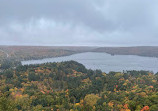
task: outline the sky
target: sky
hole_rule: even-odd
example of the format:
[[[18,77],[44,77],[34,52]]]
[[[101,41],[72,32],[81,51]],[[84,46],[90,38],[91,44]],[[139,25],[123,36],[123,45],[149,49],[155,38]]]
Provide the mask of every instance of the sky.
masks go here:
[[[56,46],[156,46],[158,43],[158,0],[0,0],[0,45],[33,45]]]

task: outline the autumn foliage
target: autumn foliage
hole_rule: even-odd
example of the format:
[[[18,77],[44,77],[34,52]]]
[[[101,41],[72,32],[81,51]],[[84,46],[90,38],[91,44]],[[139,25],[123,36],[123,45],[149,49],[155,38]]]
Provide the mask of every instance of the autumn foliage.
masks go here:
[[[125,71],[124,73],[118,72],[109,72],[108,74],[104,73],[99,70],[93,70],[87,69],[81,64],[74,61],[67,61],[69,62],[53,63],[49,63],[38,65],[33,65],[19,66],[14,69],[8,69],[0,73],[0,111],[34,111],[158,111],[158,74],[153,74],[152,72],[144,71]]]

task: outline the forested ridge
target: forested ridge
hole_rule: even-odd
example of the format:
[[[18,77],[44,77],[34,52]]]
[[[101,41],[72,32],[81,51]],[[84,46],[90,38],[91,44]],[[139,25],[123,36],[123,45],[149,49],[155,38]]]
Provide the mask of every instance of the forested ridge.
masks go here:
[[[48,63],[37,65],[28,65],[22,66],[20,65],[13,69],[11,68],[7,69],[0,73],[0,111],[62,111],[141,111],[158,111],[158,74],[153,74],[152,72],[144,71],[124,71],[123,73],[119,72],[111,72],[107,74],[99,70],[93,70],[87,69],[81,64],[74,61],[66,61],[68,62],[52,63]]]
[[[100,47],[93,50],[95,52],[103,52],[108,53],[112,55],[135,55],[149,57],[158,57],[158,46],[137,46],[135,47]]]
[[[77,53],[86,52],[91,50],[95,48],[94,47],[90,47],[78,46],[79,47],[75,46],[0,46],[0,59],[6,59],[4,58],[18,60],[16,61],[29,60],[39,59],[55,57],[66,56],[71,55]],[[7,56],[6,54],[8,54],[8,58]]]

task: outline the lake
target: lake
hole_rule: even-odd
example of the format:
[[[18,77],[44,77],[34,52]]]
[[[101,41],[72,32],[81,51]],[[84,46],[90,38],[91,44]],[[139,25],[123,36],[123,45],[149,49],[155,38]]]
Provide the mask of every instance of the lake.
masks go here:
[[[38,60],[34,60],[22,61],[22,65],[36,64],[40,64],[50,62],[59,62],[73,60],[78,62],[84,65],[86,68],[91,69],[100,69],[104,72],[108,73],[110,71],[120,71],[122,72],[124,70],[145,70],[149,71],[158,72],[158,58],[146,57],[137,56],[133,55],[118,55],[112,56],[109,54],[105,53],[87,52],[86,53],[72,54],[74,55],[60,57],[50,58],[42,59]]]

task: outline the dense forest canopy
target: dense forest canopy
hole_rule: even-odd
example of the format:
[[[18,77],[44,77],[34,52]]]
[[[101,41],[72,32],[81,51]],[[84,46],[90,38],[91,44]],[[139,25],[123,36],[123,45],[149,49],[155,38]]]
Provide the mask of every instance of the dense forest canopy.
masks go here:
[[[66,61],[68,62],[52,63],[47,63],[39,65],[28,65],[22,66],[20,65],[15,68],[10,68],[0,73],[0,111],[43,111],[52,111],[50,110],[59,111],[112,111],[146,111],[158,111],[158,74],[153,74],[152,72],[144,71],[124,71],[123,73],[119,72],[111,72],[107,74],[99,70],[95,70],[87,69],[81,64],[74,61]]]

